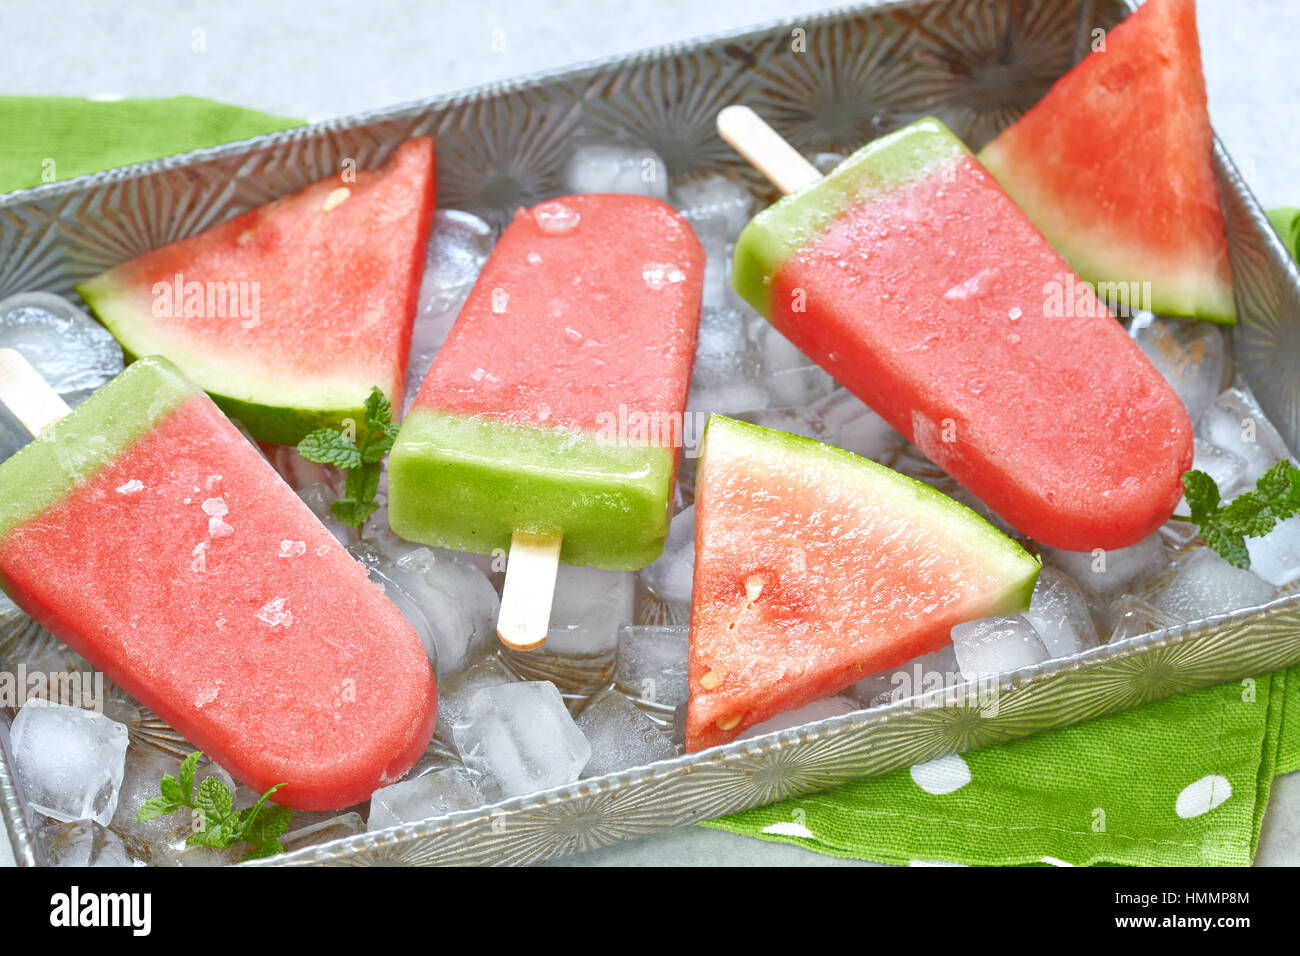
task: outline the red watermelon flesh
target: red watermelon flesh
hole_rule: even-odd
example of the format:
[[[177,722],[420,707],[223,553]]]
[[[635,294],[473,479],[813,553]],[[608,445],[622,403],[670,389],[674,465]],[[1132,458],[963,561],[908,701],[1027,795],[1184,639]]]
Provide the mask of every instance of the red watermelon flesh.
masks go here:
[[[691,624],[686,748],[692,752],[730,740],[748,727],[837,692],[867,676],[944,646],[953,625],[972,618],[1017,613],[1027,606],[1041,564],[973,512],[921,483],[836,447],[716,416],[709,420],[697,476],[695,562]]]
[[[0,486],[15,490],[0,507],[0,582],[18,605],[232,774],[258,792],[283,783],[274,800],[295,809],[332,810],[354,805],[404,775],[423,753],[433,733],[437,702],[434,677],[420,640],[403,616],[215,405],[160,359],[141,359],[69,416],[0,466]]]
[[[312,429],[350,417],[359,421],[370,387],[378,385],[394,403],[400,400],[435,198],[433,142],[426,136],[403,143],[383,168],[334,176],[199,233],[141,255],[79,285],[78,291],[131,355],[163,354],[261,441],[293,445]]]
[[[1071,550],[1126,547],[1155,531],[1169,516],[1181,495],[1181,475],[1192,463],[1192,429],[1181,401],[1126,333],[972,157],[968,155],[844,212],[779,267],[771,283],[772,324],[1015,528],[1043,543]],[[802,312],[789,307],[807,289]],[[1069,302],[1054,302],[1047,290],[1058,290]]]
[[[1104,48],[1096,49],[1056,83],[1037,105],[988,145],[978,157],[1082,278],[1095,283],[1151,282],[1151,301],[1142,306],[1163,313],[1227,323],[1236,321],[1224,220],[1212,161],[1213,141],[1201,64],[1194,0],[1150,0],[1106,35]]]

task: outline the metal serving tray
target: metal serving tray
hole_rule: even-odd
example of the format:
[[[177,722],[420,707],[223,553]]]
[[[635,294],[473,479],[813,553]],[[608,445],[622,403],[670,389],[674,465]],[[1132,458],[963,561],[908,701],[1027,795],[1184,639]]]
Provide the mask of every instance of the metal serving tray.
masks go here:
[[[0,297],[29,289],[70,293],[75,281],[336,172],[345,157],[371,167],[408,137],[429,133],[437,140],[439,204],[471,210],[500,225],[515,208],[558,193],[568,148],[577,136],[642,141],[663,156],[674,179],[720,171],[743,179],[764,203],[776,197],[714,132],[714,116],[727,103],[749,103],[804,152],[847,150],[924,114],[936,114],[976,149],[1033,103],[1088,49],[1094,28],[1110,28],[1131,10],[1128,0],[916,0],[876,2],[484,87],[0,196]],[[1300,661],[1300,593],[1269,604],[1126,640],[1002,677],[994,708],[978,695],[897,702],[471,810],[300,850],[259,864],[521,864],[582,851],[1091,718],[1189,690],[1265,672]],[[1300,446],[1300,412],[1287,398],[1300,336],[1300,275],[1219,143],[1214,159],[1224,202],[1241,323],[1232,333],[1237,366],[1292,447]],[[0,811],[20,865],[38,863],[25,814],[4,754],[0,751]]]

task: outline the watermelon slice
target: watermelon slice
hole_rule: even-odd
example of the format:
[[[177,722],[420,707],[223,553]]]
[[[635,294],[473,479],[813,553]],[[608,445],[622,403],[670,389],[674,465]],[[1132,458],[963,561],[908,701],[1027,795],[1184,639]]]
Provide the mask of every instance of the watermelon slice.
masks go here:
[[[1151,301],[1140,306],[1162,313],[1231,324],[1236,320],[1224,222],[1212,160],[1213,136],[1209,121],[1193,0],[1150,0],[1105,36],[1105,46],[1094,51],[1055,84],[1045,98],[980,152],[979,158],[1081,277],[1093,283],[1150,282]]]
[[[327,179],[195,235],[141,255],[77,286],[78,292],[131,355],[163,354],[261,441],[293,445],[312,429],[350,418],[360,420],[370,387],[377,385],[399,405],[435,199],[433,142],[426,136],[404,143],[382,169]]]
[[[952,625],[971,619],[1026,610],[1041,563],[975,513],[922,483],[833,446],[713,415],[709,420],[701,453],[696,490],[696,555],[691,622],[686,749],[694,751],[730,740],[746,728],[839,691],[866,676],[946,645]]]

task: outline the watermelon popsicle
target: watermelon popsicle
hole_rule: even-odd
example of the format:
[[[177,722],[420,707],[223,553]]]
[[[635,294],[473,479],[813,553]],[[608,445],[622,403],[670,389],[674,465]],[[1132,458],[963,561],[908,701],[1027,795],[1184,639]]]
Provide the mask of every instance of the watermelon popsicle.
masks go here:
[[[1181,494],[1181,476],[1192,464],[1192,428],[1181,401],[1120,325],[957,138],[935,119],[923,119],[866,145],[824,178],[746,107],[729,107],[719,115],[719,131],[789,195],[755,217],[738,240],[732,280],[738,292],[786,336],[1016,529],[1045,544],[1068,550],[1124,548],[1153,532],[1170,516]]]
[[[213,402],[163,358],[141,358],[71,413],[17,352],[0,349],[0,398],[37,438],[0,466],[0,585],[19,606],[235,776],[259,792],[283,783],[274,800],[295,809],[328,810],[352,806],[402,776],[422,755],[433,733],[436,710],[435,680],[419,638],[404,618]]]
[[[520,210],[502,235],[404,419],[389,461],[389,517],[394,531],[410,540],[482,554],[508,548],[510,555],[498,629],[503,641],[518,648],[536,647],[544,640],[557,562],[631,571],[658,557],[667,534],[670,498],[697,333],[704,269],[704,252],[687,222],[663,202],[635,195],[574,195]]]

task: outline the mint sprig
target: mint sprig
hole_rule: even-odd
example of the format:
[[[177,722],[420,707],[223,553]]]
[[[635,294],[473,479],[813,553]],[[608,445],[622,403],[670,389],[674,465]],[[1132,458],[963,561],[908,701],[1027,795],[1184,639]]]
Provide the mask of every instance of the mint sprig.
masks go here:
[[[251,846],[244,860],[266,857],[285,851],[279,840],[292,820],[292,810],[266,802],[282,785],[273,786],[251,807],[236,811],[233,807],[233,795],[223,783],[214,777],[206,777],[195,792],[194,777],[202,751],[196,751],[186,756],[179,769],[179,779],[168,774],[160,779],[160,795],[146,801],[136,815],[137,821],[143,822],[172,813],[186,806],[197,816],[198,828],[186,840],[189,845],[228,849],[243,841]]]
[[[303,438],[298,445],[299,454],[307,461],[336,467],[346,472],[344,494],[331,503],[331,511],[342,523],[357,529],[379,508],[375,499],[381,474],[381,462],[392,446],[399,427],[392,420],[392,405],[380,388],[374,386],[364,406],[362,427],[342,429],[326,427],[315,430]],[[350,434],[355,428],[355,438]]]
[[[1277,522],[1300,514],[1300,469],[1284,458],[1271,466],[1258,480],[1254,489],[1240,494],[1227,503],[1222,503],[1220,490],[1212,477],[1203,471],[1189,470],[1181,478],[1191,515],[1173,515],[1174,519],[1195,523],[1207,545],[1232,565],[1244,569],[1251,567],[1245,539],[1262,537],[1270,532]]]

